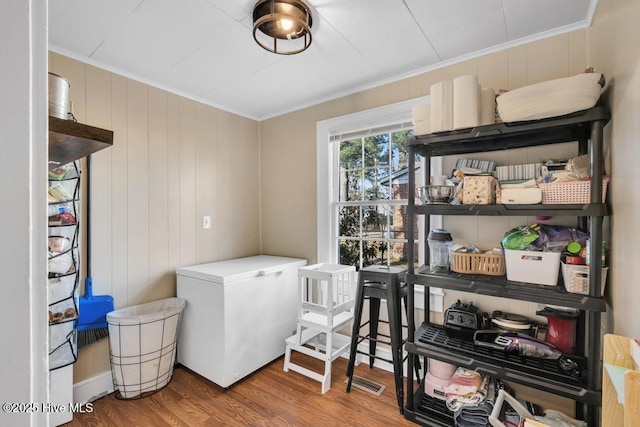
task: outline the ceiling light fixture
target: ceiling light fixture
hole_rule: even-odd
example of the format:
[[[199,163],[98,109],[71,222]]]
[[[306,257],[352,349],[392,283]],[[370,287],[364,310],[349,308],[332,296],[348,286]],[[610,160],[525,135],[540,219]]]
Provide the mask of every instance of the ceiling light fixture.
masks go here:
[[[310,8],[301,0],[259,0],[255,5],[253,11],[253,38],[263,48],[273,53],[284,55],[290,55],[299,53],[307,49],[312,41],[311,29],[312,21]]]

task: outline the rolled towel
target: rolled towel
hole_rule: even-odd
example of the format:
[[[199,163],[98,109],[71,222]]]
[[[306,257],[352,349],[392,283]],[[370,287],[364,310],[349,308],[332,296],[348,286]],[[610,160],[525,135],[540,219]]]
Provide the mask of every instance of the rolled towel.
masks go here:
[[[493,410],[495,401],[497,394],[497,390],[506,387],[510,389],[509,387],[500,381],[487,376],[487,390],[486,397],[483,402],[472,404],[465,404],[453,413],[455,427],[483,427],[489,425],[489,417]]]
[[[445,391],[447,395],[470,395],[477,392],[483,381],[483,377],[480,373],[460,367],[458,367],[450,379]]]
[[[454,422],[456,427],[483,427],[488,425],[489,416],[493,410],[493,404],[488,402],[484,402],[477,404],[468,404],[464,405],[454,413]]]
[[[447,393],[445,394],[446,400],[446,405],[449,410],[454,411],[459,410],[462,406],[470,404],[478,404],[484,401],[488,392],[489,377],[485,376],[481,376],[481,384],[474,393],[460,394],[453,394]]]

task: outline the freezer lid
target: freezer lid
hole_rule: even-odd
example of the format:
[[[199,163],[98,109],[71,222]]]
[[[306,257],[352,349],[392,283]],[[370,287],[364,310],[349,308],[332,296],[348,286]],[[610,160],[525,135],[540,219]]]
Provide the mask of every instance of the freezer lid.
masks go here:
[[[178,268],[176,271],[177,276],[189,277],[220,284],[228,284],[250,278],[262,276],[306,265],[307,261],[303,259],[266,255],[259,255],[250,257],[240,258]]]

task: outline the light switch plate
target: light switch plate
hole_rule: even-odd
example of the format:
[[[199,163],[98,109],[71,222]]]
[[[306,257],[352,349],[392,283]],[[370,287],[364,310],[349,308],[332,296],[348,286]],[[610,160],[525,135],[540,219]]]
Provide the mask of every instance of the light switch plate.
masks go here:
[[[211,217],[209,216],[203,216],[202,225],[203,229],[210,229],[211,227]]]

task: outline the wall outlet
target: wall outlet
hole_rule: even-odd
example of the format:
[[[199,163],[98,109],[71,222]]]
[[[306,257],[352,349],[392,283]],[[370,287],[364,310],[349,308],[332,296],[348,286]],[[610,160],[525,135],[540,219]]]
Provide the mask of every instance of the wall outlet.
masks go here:
[[[211,227],[211,217],[209,216],[203,216],[202,223],[203,230],[204,229],[210,229]]]

